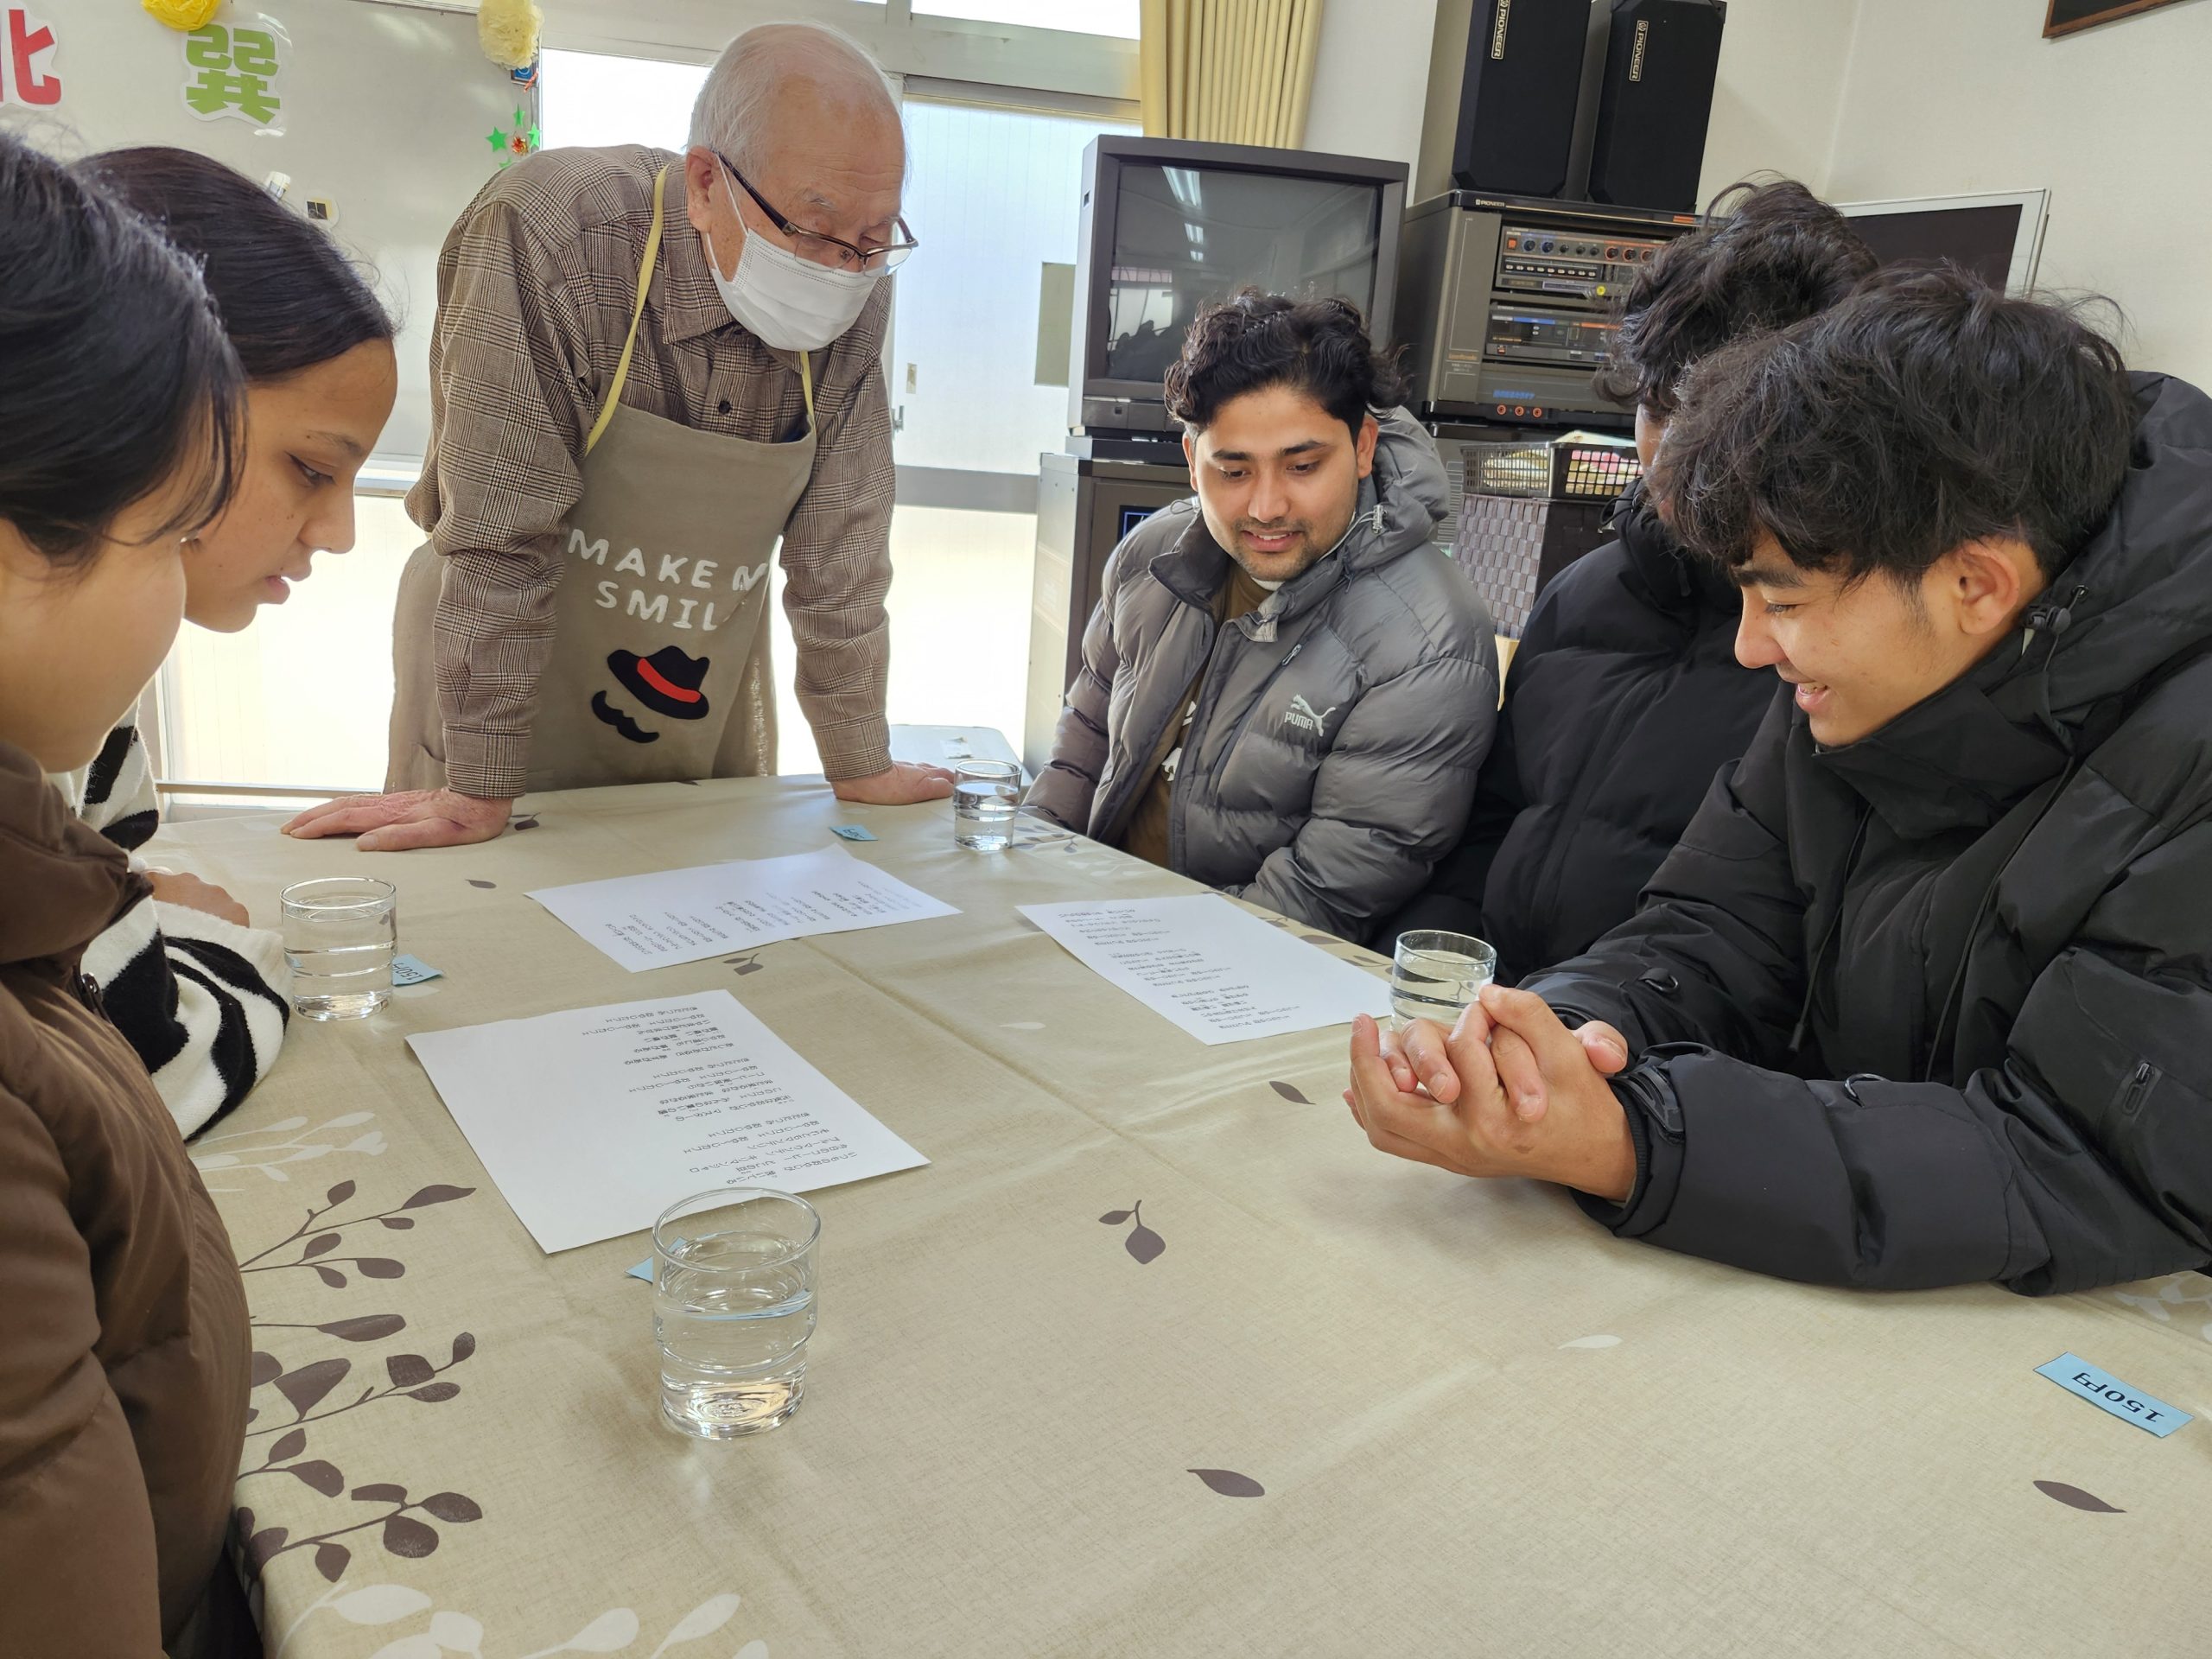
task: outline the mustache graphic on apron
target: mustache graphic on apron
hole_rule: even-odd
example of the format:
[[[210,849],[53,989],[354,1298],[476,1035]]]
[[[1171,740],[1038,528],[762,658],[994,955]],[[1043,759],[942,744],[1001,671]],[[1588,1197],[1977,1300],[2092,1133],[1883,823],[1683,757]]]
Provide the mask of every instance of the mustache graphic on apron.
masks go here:
[[[618,650],[609,654],[606,663],[616,679],[649,710],[673,720],[696,721],[708,716],[710,702],[700,688],[711,665],[709,659],[693,658],[671,645],[645,658],[630,651]],[[591,706],[594,715],[629,741],[642,744],[658,741],[658,730],[641,728],[626,712],[611,704],[603,691],[594,694]]]

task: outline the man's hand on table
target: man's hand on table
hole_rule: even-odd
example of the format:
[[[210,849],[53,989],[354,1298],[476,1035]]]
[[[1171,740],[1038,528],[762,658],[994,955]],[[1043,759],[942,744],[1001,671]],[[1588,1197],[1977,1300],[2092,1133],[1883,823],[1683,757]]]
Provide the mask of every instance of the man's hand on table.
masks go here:
[[[481,842],[496,837],[507,827],[512,800],[480,798],[449,790],[426,790],[344,798],[307,810],[282,826],[283,834],[304,839],[355,835],[359,850],[378,852]]]
[[[836,781],[831,785],[837,799],[867,804],[901,805],[944,798],[951,794],[955,778],[946,768],[898,761],[885,771],[865,777]]]
[[[1384,1152],[1472,1177],[1519,1177],[1552,1181],[1620,1203],[1635,1185],[1636,1154],[1626,1116],[1605,1078],[1627,1063],[1626,1045],[1611,1027],[1598,1025],[1571,1033],[1538,997],[1492,987],[1447,1033],[1433,1021],[1414,1020],[1402,1037],[1392,1037],[1363,1014],[1355,1021],[1351,1048],[1351,1085],[1344,1098],[1372,1144]],[[1512,1056],[1510,1075],[1501,1078],[1499,1050]]]
[[[156,901],[192,909],[245,928],[251,926],[247,909],[225,890],[191,874],[150,868],[145,872]]]

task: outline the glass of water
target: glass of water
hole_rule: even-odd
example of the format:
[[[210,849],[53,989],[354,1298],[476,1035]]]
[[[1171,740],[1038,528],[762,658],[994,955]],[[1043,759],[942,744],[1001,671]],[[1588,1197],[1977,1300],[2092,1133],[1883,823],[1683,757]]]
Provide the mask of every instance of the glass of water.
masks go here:
[[[391,883],[370,878],[346,877],[310,880],[285,888],[280,896],[284,949],[294,978],[293,1005],[302,1017],[320,1021],[367,1017],[384,1007],[391,996],[392,961],[396,953],[396,890]]]
[[[1427,1018],[1449,1027],[1495,977],[1497,954],[1491,944],[1471,936],[1440,931],[1413,931],[1400,934],[1395,947],[1390,990],[1391,1006],[1400,1030],[1411,1019]]]
[[[1004,849],[1011,842],[1014,820],[1022,796],[1021,769],[1014,763],[971,759],[960,761],[956,769],[954,795],[954,837],[957,847],[991,853]]]
[[[654,1226],[654,1327],[659,1360],[661,1412],[670,1426],[690,1436],[722,1440],[773,1428],[791,1418],[801,1402],[808,1342],[816,1325],[816,1249],[820,1230],[819,1214],[803,1198],[766,1188],[727,1188],[696,1194],[665,1210]]]

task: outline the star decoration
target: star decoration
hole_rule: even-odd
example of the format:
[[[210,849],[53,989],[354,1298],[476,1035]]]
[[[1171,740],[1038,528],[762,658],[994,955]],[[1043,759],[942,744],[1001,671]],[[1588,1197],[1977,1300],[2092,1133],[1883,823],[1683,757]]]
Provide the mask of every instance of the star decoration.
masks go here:
[[[508,143],[508,136],[505,130],[496,127],[487,136],[487,142],[491,147],[496,150],[505,150]]]

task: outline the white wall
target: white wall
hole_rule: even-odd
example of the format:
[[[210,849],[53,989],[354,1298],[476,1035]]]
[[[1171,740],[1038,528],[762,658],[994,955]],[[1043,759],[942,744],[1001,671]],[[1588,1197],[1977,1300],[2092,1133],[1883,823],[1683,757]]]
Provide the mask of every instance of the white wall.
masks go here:
[[[1772,172],[1799,180],[1819,193],[1828,167],[1860,0],[1732,0],[1729,6],[1700,190],[1700,204],[1734,181],[1758,172]],[[1935,0],[1908,0],[1932,10]]]
[[[2093,290],[2118,300],[2132,322],[2129,361],[2212,384],[2212,315],[2207,315],[2203,273],[2209,259],[2204,182],[2212,176],[2212,125],[2204,118],[2208,81],[2212,79],[2212,3],[2180,3],[2049,42],[2039,38],[2043,6],[2012,0],[1862,0],[1826,181],[1830,198],[1846,200],[2043,187],[2051,189],[2051,214],[2037,283],[2045,289]]]
[[[1413,168],[1420,148],[1436,0],[1331,0],[1324,7],[1304,148],[1312,150],[1401,162]]]

